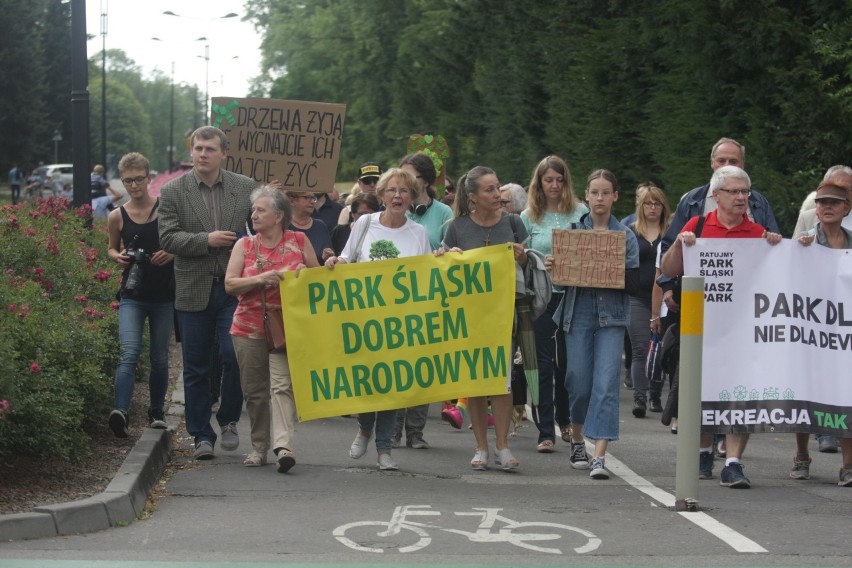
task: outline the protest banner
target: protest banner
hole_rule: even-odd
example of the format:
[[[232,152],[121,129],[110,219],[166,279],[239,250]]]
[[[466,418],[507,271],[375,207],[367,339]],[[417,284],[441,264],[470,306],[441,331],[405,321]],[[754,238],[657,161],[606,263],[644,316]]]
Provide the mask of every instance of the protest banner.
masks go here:
[[[280,284],[288,355],[297,410],[300,420],[399,408],[469,396],[506,394],[512,359],[510,348],[514,309],[515,285],[514,257],[511,246],[499,245],[436,257],[432,255],[339,265],[333,270],[322,267],[302,271],[298,277],[288,272]]]
[[[804,432],[848,437],[852,424],[852,384],[848,379],[852,353],[852,260],[849,251],[814,245],[806,248],[795,241],[785,240],[773,247],[762,239],[699,239],[694,247],[684,247],[685,274],[705,277],[705,292],[702,382],[702,425],[704,429],[723,432]]]
[[[249,176],[263,185],[277,179],[285,190],[319,192],[328,192],[333,189],[340,152],[346,105],[311,102],[253,98],[213,97],[211,108],[211,124],[225,132],[229,143],[229,150],[224,166],[227,170]]]
[[[551,276],[554,284],[568,286],[624,289],[626,239],[624,231],[554,230],[552,234],[552,252],[554,260]]]

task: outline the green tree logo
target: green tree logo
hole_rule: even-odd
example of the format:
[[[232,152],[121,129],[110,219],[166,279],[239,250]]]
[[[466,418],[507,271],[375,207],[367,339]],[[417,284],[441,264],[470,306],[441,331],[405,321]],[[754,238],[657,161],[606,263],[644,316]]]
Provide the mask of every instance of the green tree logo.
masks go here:
[[[392,242],[388,240],[380,240],[373,242],[370,248],[369,257],[372,260],[380,260],[398,258],[400,254],[400,252]]]

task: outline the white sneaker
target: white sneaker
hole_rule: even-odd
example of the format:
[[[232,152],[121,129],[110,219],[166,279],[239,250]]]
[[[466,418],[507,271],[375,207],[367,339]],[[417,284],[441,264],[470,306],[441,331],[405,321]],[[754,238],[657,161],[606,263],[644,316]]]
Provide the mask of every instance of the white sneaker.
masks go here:
[[[372,433],[365,436],[361,434],[360,429],[351,445],[349,453],[350,457],[354,459],[359,459],[365,455],[367,451],[369,441],[371,437]]]
[[[392,459],[390,454],[382,453],[378,455],[377,463],[379,470],[386,471],[394,471],[398,470],[398,466]]]

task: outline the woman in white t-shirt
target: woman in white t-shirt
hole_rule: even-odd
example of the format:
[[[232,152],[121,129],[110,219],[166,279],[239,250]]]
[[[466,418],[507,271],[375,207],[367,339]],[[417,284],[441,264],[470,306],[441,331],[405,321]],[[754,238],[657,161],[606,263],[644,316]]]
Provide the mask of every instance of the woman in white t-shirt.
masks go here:
[[[431,254],[428,237],[424,227],[407,218],[406,213],[419,195],[419,186],[414,176],[407,171],[394,167],[382,175],[377,185],[377,194],[384,205],[384,211],[360,217],[353,226],[349,239],[340,255],[331,257],[324,262],[329,269],[333,269],[336,264]],[[358,414],[359,430],[350,448],[350,457],[357,460],[365,455],[370,438],[375,430],[379,470],[397,470],[399,466],[391,459],[392,438],[395,426],[396,410],[378,411]]]

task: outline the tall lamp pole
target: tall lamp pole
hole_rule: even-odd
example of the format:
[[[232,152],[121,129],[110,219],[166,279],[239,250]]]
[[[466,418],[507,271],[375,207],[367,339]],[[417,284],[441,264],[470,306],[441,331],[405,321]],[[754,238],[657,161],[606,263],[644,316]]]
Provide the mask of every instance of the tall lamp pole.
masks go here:
[[[174,78],[175,64],[173,60],[171,67],[171,87],[170,110],[169,142],[168,163],[168,169],[171,173],[174,169],[174,152],[175,148],[174,143],[174,118],[175,96],[175,85]]]
[[[209,41],[207,37],[201,36],[196,41],[205,41],[205,49],[203,58],[205,59],[205,104],[204,111],[205,113],[204,122],[209,121],[210,114],[209,103],[209,62],[210,58],[209,45]],[[205,21],[209,23],[216,20],[233,18],[239,16],[237,13],[231,12],[222,16],[211,18],[197,18],[197,17],[181,15],[169,10],[162,12],[165,15],[176,17]]]
[[[107,162],[106,111],[107,104],[106,95],[106,38],[108,31],[108,0],[101,0],[101,18],[102,52],[102,90],[101,95],[102,99],[101,103],[101,160],[104,167],[108,173],[109,167]]]

